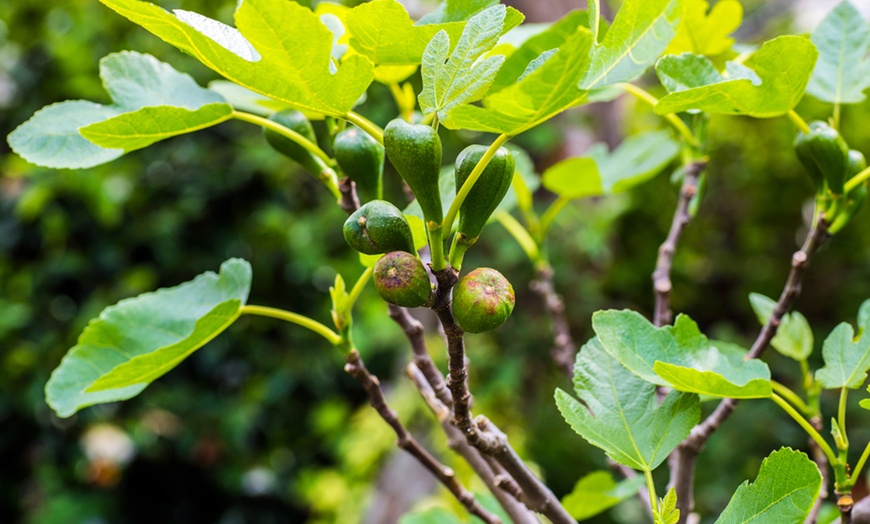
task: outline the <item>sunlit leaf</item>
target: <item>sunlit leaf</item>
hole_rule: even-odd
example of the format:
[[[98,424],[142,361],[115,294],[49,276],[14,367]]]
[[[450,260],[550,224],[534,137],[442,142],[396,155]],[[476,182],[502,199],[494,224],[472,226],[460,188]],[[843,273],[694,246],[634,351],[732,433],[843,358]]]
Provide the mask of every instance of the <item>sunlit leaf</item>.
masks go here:
[[[739,487],[715,524],[734,524],[770,522],[780,524],[799,524],[803,522],[815,503],[822,485],[822,477],[816,465],[804,453],[787,448],[782,448],[770,454],[762,463],[757,477],[754,483],[745,482]]]
[[[556,403],[563,417],[575,431],[591,444],[604,450],[610,458],[621,464],[640,470],[652,470],[664,461],[672,450],[687,436],[700,417],[699,398],[694,394],[671,392],[659,405],[655,386],[630,372],[603,349],[597,339],[592,339],[579,352],[575,366],[574,389],[582,403],[561,389],[556,389]]]
[[[864,92],[870,85],[870,58],[867,53],[870,49],[870,26],[855,6],[848,1],[844,0],[831,11],[810,36],[819,52],[819,57],[806,91],[822,101],[845,104],[862,102],[865,98]]]
[[[723,76],[706,57],[686,53],[677,56],[669,55],[664,57],[656,64],[656,70],[662,83],[670,92],[655,107],[656,113],[663,114],[692,110],[698,110],[716,114],[739,114],[763,118],[781,115],[792,109],[802,97],[818,54],[813,45],[807,38],[798,36],[781,36],[765,43],[741,65],[729,63],[728,76]]]
[[[737,0],[718,0],[711,10],[707,0],[684,0],[683,15],[677,33],[665,51],[666,54],[680,54],[686,52],[712,57],[723,54],[730,49],[735,41],[729,35],[739,28],[742,21],[743,11],[741,3]]]
[[[771,341],[771,345],[781,354],[798,361],[806,360],[812,354],[814,343],[813,333],[806,318],[800,312],[794,311],[784,315],[780,323],[775,336]],[[776,303],[775,301],[761,294],[752,293],[749,297],[753,309],[761,324],[766,324],[773,313]]]
[[[765,398],[771,395],[770,372],[767,364],[757,359],[745,360],[731,351],[723,351],[711,342],[699,330],[697,324],[686,315],[678,315],[674,325],[657,328],[637,312],[626,310],[597,311],[593,316],[593,327],[603,347],[624,365],[640,377],[655,384],[714,397],[739,398]]]
[[[246,302],[251,282],[251,269],[247,261],[232,259],[222,263],[220,275],[208,272],[184,284],[124,300],[106,309],[84,329],[76,345],[67,354],[46,385],[46,402],[62,417],[67,417],[86,406],[131,398],[224,330],[238,317],[241,306]]]
[[[562,504],[572,517],[578,520],[582,520],[590,518],[601,513],[627,499],[635,495],[644,484],[644,477],[640,475],[622,481],[618,483],[614,480],[612,474],[606,471],[600,470],[588,474],[578,480],[571,492],[562,499]]]

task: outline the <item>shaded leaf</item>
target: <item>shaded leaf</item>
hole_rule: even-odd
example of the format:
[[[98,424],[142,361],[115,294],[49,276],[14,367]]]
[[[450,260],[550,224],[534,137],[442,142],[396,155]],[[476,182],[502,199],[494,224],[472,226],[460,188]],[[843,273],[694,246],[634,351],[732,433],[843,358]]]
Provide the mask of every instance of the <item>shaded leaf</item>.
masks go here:
[[[654,470],[689,433],[701,416],[698,396],[673,391],[657,406],[656,387],[630,372],[605,351],[597,339],[592,339],[579,352],[575,366],[574,389],[582,403],[560,389],[556,390],[556,403],[562,415],[575,431],[590,443],[604,450],[611,459],[630,467],[641,470]]]
[[[859,103],[865,99],[864,91],[870,86],[870,59],[867,54],[870,49],[870,26],[857,8],[848,1],[844,0],[830,12],[811,35],[811,40],[818,50],[819,57],[807,88],[809,94],[825,102],[842,104]]]
[[[781,354],[798,361],[806,360],[812,353],[814,345],[814,339],[812,331],[806,318],[800,312],[794,311],[784,315],[774,337],[771,341],[771,345]],[[753,309],[759,321],[763,325],[767,323],[775,308],[776,301],[757,293],[751,293],[749,297]]]
[[[861,326],[862,334],[857,338],[852,326],[844,321],[835,327],[823,343],[822,354],[825,366],[815,372],[815,378],[824,388],[829,389],[847,388],[854,389],[858,388],[865,382],[870,365],[870,336],[865,336],[870,323],[866,323]]]
[[[651,66],[666,48],[676,33],[682,12],[682,0],[626,0],[601,42],[593,45],[588,69],[580,81],[578,87],[586,91],[634,79]]]
[[[733,398],[765,398],[771,395],[770,372],[767,364],[757,358],[746,361],[731,351],[721,350],[703,335],[694,321],[685,315],[678,315],[674,325],[657,328],[637,312],[626,310],[597,311],[593,316],[593,327],[603,347],[631,371],[646,380],[655,384],[711,396]]]
[[[706,57],[686,53],[676,56],[664,56],[656,65],[656,71],[662,83],[671,92],[659,101],[655,108],[656,113],[663,114],[692,110],[698,110],[716,114],[740,114],[762,118],[781,115],[792,109],[802,97],[817,57],[817,51],[808,38],[797,36],[781,36],[765,43],[741,65],[729,64],[727,77],[720,73]]]
[[[474,15],[468,22],[456,46],[450,51],[450,36],[444,31],[439,31],[431,40],[424,51],[421,70],[423,82],[423,88],[418,98],[421,110],[425,114],[436,112],[439,119],[444,119],[451,110],[455,107],[481,99],[489,88],[499,68],[504,61],[504,56],[493,56],[478,60],[485,53],[494,47],[501,33],[504,23],[506,10],[503,5],[497,5]]]
[[[644,484],[644,477],[639,475],[618,483],[614,481],[612,474],[607,471],[599,470],[588,474],[578,480],[571,492],[562,499],[562,504],[571,516],[578,520],[584,520],[599,514],[627,499],[633,497]]]
[[[250,90],[233,82],[222,80],[213,80],[208,85],[208,89],[219,94],[231,105],[235,108],[244,111],[264,116],[268,116],[276,112],[286,109],[292,108],[292,106],[286,102],[273,99]],[[305,115],[310,119],[322,118],[322,115],[310,112]]]
[[[605,144],[597,144],[591,147],[584,157],[574,157],[561,161],[547,169],[543,175],[543,185],[549,190],[565,198],[579,198],[624,192],[650,179],[666,167],[679,152],[679,146],[667,131],[657,131],[629,137],[612,152],[607,152]]]
[[[676,35],[666,49],[664,54],[679,54],[687,52],[710,57],[717,56],[729,51],[735,40],[728,36],[740,27],[744,11],[741,4],[738,0],[718,0],[711,10],[707,0],[684,0],[682,17]]]
[[[109,54],[100,61],[100,75],[106,90],[113,100],[113,104],[106,106],[83,101],[68,101],[46,107],[16,129],[9,137],[9,143],[14,151],[32,163],[57,168],[81,168],[92,167],[115,159],[125,152],[144,147],[159,140],[211,126],[224,121],[231,117],[232,109],[219,94],[198,86],[192,78],[149,55],[131,52]]]
[[[753,522],[774,522],[778,524],[802,524],[817,499],[822,483],[822,477],[816,465],[804,453],[787,448],[782,448],[770,454],[762,463],[757,477],[754,483],[745,482],[738,488],[723,512],[716,521],[717,524],[733,524]]]
[[[169,12],[155,5],[137,0],[101,0],[105,5],[169,43],[191,55],[227,79],[263,95],[286,102],[299,110],[335,116],[345,115],[363,94],[373,78],[373,65],[366,59],[359,55],[346,57],[337,68],[332,58],[334,35],[310,9],[285,0],[244,0],[235,12],[236,29],[198,14],[185,11]]]
[[[124,300],[103,310],[98,318],[90,322],[78,339],[78,344],[69,351],[46,385],[46,400],[59,416],[66,418],[85,406],[131,398],[224,330],[238,317],[241,306],[246,302],[251,280],[251,267],[245,260],[231,259],[222,264],[220,274],[207,272],[184,284]]]

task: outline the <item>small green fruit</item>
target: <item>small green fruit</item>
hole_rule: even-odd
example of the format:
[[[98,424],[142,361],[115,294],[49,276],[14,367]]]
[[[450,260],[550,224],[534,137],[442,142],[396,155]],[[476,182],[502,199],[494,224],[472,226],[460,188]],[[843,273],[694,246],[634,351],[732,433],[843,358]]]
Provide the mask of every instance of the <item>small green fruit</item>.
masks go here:
[[[411,124],[399,118],[389,122],[384,131],[384,143],[387,157],[410,188],[419,203],[426,222],[440,223],[444,218],[439,186],[439,180],[442,157],[442,146],[438,133],[430,126],[419,124]]]
[[[429,301],[432,290],[427,271],[420,260],[412,254],[402,251],[394,251],[388,253],[378,260],[375,266],[373,276],[375,287],[379,295],[387,302],[404,307],[419,307],[424,305]]]
[[[309,173],[319,178],[322,172],[327,166],[317,157],[294,141],[272,130],[264,128],[264,136],[268,142],[274,149],[300,164]],[[317,139],[311,123],[303,113],[291,109],[287,109],[272,114],[269,119],[290,129],[301,135],[312,143],[317,144]]]
[[[469,333],[479,333],[495,329],[504,323],[510,316],[515,305],[515,298],[514,291],[509,281],[499,272],[490,268],[477,268],[461,278],[454,288],[452,300],[452,309],[455,321],[460,328]]]
[[[815,183],[818,191],[826,185],[831,192],[838,195],[843,193],[844,180],[849,166],[849,147],[836,130],[824,122],[814,121],[809,124],[810,133],[800,133],[796,138],[794,144],[795,151],[800,161]]]
[[[382,198],[382,181],[385,153],[384,148],[366,133],[355,127],[350,127],[336,135],[333,145],[334,156],[336,161],[346,175],[355,182],[360,197],[363,201],[367,201]]]
[[[506,194],[512,183],[515,166],[514,158],[510,151],[501,146],[492,158],[470,191],[460,207],[458,231],[473,243],[480,234],[490,217]],[[456,162],[455,179],[457,191],[461,188],[470,175],[477,164],[487,151],[487,147],[479,145],[471,145],[464,149],[457,158]]]
[[[370,255],[386,253],[392,251],[404,251],[415,254],[413,236],[407,220],[399,209],[391,203],[381,200],[374,200],[362,206],[348,218],[343,227],[343,232],[345,239],[350,246],[359,252]]]
[[[847,173],[850,178],[856,175],[867,167],[867,162],[865,157],[862,152],[851,148],[848,153],[848,169]]]

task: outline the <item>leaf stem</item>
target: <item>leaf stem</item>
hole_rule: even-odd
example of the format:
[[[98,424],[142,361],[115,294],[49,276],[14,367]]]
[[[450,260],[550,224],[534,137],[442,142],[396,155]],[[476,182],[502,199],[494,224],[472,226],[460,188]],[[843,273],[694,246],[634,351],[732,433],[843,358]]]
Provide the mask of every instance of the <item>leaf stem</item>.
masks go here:
[[[857,480],[861,478],[861,472],[867,461],[870,456],[870,442],[868,442],[859,460],[855,466],[850,479],[849,484],[849,488],[853,487],[857,481]]]
[[[352,308],[373,273],[374,267],[368,267],[362,274],[354,285],[349,294],[347,299],[346,306],[349,310]]]
[[[848,392],[847,388],[843,387],[841,390],[838,407],[838,416],[837,423],[839,427],[839,436],[836,440],[838,445],[838,448],[848,450],[848,438],[846,432],[846,411]]]
[[[546,238],[546,234],[550,226],[558,214],[569,203],[571,199],[561,196],[559,196],[546,210],[542,216],[540,222],[540,236],[542,240]]]
[[[848,180],[844,186],[845,193],[848,193],[854,189],[862,183],[866,182],[870,177],[870,167],[864,169]]]
[[[506,134],[502,134],[497,137],[481,158],[457,193],[442,223],[442,230],[448,232],[452,230],[453,224],[458,214],[460,207],[464,201],[490,161],[502,145],[509,140],[510,136]]]
[[[809,133],[810,129],[808,125],[804,119],[798,114],[794,110],[790,110],[787,114],[788,117],[797,128],[803,133]]]
[[[825,454],[832,465],[837,464],[840,462],[830,446],[818,432],[806,419],[781,397],[774,392],[770,398],[797,422],[818,445]]]
[[[533,264],[537,264],[541,259],[541,254],[537,244],[527,229],[509,213],[505,211],[500,211],[495,214],[496,220],[511,234],[529,258]]]
[[[811,414],[811,410],[807,404],[796,393],[786,386],[776,381],[771,380],[771,385],[774,392],[788,401],[804,415],[809,417]]]
[[[318,158],[331,167],[336,165],[335,160],[330,157],[317,145],[293,130],[276,122],[255,114],[234,110],[230,117],[269,129],[295,142]]]
[[[669,113],[664,115],[660,115],[668,121],[688,143],[694,147],[698,147],[699,144],[697,139],[685,123],[674,113]],[[621,83],[616,85],[641,100],[654,107],[658,104],[659,99],[640,87],[630,83]]]
[[[658,502],[651,470],[645,468],[643,472],[646,480],[648,495],[649,493],[650,505],[652,510],[653,516],[658,515],[659,510],[658,506]]]
[[[308,317],[281,309],[263,306],[249,305],[245,305],[240,308],[239,315],[248,314],[273,318],[293,323],[306,328],[322,336],[333,345],[338,345],[342,340],[341,336],[323,324]]]
[[[840,102],[835,102],[834,105],[832,119],[833,117],[833,127],[835,130],[839,130],[841,118],[841,106]]]
[[[373,123],[361,115],[353,111],[349,111],[344,117],[345,119],[354,124],[374,138],[380,145],[384,145],[383,134],[383,130]]]

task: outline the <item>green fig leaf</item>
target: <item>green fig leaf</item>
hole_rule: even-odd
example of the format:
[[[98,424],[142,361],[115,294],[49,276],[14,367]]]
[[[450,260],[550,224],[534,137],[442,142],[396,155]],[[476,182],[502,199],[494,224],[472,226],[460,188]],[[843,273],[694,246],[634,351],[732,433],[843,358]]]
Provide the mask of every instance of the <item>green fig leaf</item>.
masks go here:
[[[84,407],[99,403],[112,402],[131,398],[231,325],[239,315],[248,295],[251,279],[251,269],[248,261],[231,259],[222,264],[219,275],[207,272],[184,284],[124,300],[107,308],[85,328],[76,345],[67,354],[46,385],[46,400],[59,416],[68,417]]]
[[[807,89],[807,93],[823,101],[836,104],[850,104],[863,102],[865,98],[864,92],[870,85],[870,58],[867,53],[870,49],[870,25],[857,8],[848,1],[843,1],[834,8],[822,21],[812,34],[811,39],[820,53]]]
[[[785,356],[797,361],[804,361],[813,353],[814,339],[812,331],[806,318],[800,312],[792,311],[783,317],[775,335],[771,342],[772,347]],[[752,293],[749,297],[751,305],[759,321],[763,325],[767,323],[775,308],[776,301],[757,293]]]
[[[563,417],[576,432],[591,444],[604,450],[609,457],[619,463],[640,470],[651,471],[663,462],[669,454],[690,432],[700,417],[700,405],[697,395],[673,391],[661,403],[657,402],[655,386],[630,372],[606,351],[597,339],[593,339],[580,350],[575,364],[574,389],[582,403],[561,389],[556,390],[556,404]]]
[[[766,363],[758,359],[745,360],[727,349],[721,349],[700,332],[696,323],[685,315],[678,315],[674,325],[657,328],[637,312],[626,310],[597,311],[593,316],[593,327],[603,347],[625,366],[640,377],[656,385],[673,387],[678,390],[725,398],[765,398],[771,396],[770,371]]]
[[[745,481],[737,490],[723,512],[717,520],[715,524],[730,524],[756,522],[773,522],[784,524],[799,524],[803,522],[815,503],[822,485],[822,477],[815,463],[804,453],[787,448],[781,448],[764,459],[755,482]]]
[[[9,137],[9,144],[16,153],[34,164],[55,168],[88,168],[114,160],[126,152],[145,147],[159,140],[209,127],[229,119],[233,108],[217,93],[198,86],[192,78],[149,55],[131,52],[109,54],[100,61],[100,75],[107,91],[114,101],[112,105],[104,105],[83,101],[66,101],[46,107],[16,129]]]
[[[735,41],[729,35],[739,28],[743,17],[743,9],[739,0],[718,0],[711,10],[707,0],[684,0],[683,13],[679,27],[675,36],[665,51],[665,54],[677,55],[686,52],[709,57],[715,57],[723,54],[730,50]]]
[[[727,63],[728,77],[719,72],[710,60],[702,56],[686,53],[677,56],[669,55],[662,58],[656,65],[656,71],[662,83],[670,93],[661,99],[655,108],[656,113],[665,114],[691,110],[703,111],[715,114],[738,114],[762,118],[779,116],[794,108],[803,95],[813,69],[818,53],[809,38],[798,36],[782,36],[766,42],[742,64]]]
[[[870,322],[865,318],[865,323],[860,327],[861,335],[857,337],[851,325],[845,322],[836,326],[823,343],[822,354],[825,366],[815,372],[815,379],[826,389],[835,389],[844,388],[857,389],[865,382],[870,365],[870,337],[867,332]]]
[[[599,470],[590,473],[578,480],[571,492],[562,499],[562,504],[572,517],[578,520],[585,520],[601,513],[625,500],[634,496],[645,483],[643,476],[638,475],[617,483],[609,471]]]

